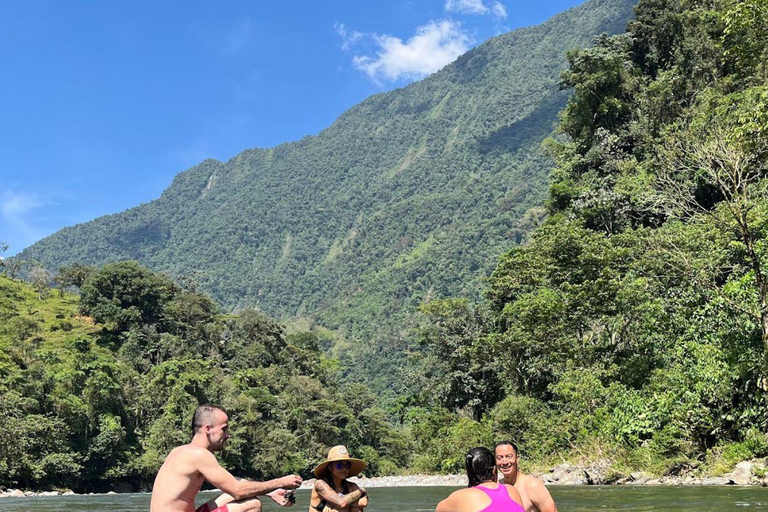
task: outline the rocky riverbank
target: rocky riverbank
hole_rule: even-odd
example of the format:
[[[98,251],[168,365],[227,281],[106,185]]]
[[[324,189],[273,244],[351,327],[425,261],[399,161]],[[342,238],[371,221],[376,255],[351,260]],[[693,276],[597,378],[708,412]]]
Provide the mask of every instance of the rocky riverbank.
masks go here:
[[[739,462],[731,472],[717,476],[699,476],[694,468],[682,474],[658,477],[642,472],[635,472],[628,475],[622,475],[612,471],[609,461],[585,466],[570,464],[561,464],[544,473],[537,475],[546,485],[668,485],[672,486],[681,485],[755,485],[768,486],[768,476],[766,468],[768,461],[763,459]]]
[[[719,476],[698,476],[694,469],[684,474],[657,477],[644,472],[635,472],[628,475],[618,474],[611,469],[610,460],[588,465],[581,465],[564,463],[536,476],[547,485],[666,485],[670,486],[687,485],[757,485],[768,486],[768,459],[759,460],[745,461],[736,465],[733,471]],[[350,479],[365,487],[438,486],[448,486],[459,487],[467,485],[467,477],[463,475],[411,475],[368,478],[356,478]],[[301,488],[311,488],[315,480],[307,480]]]
[[[0,492],[0,498],[36,497],[53,496],[72,495],[77,494],[70,490],[64,491],[43,491],[41,492],[25,491],[17,489],[7,489]]]
[[[718,476],[697,476],[693,470],[685,474],[670,476],[656,477],[643,472],[636,472],[629,475],[620,475],[611,470],[610,461],[605,461],[589,465],[565,464],[558,465],[546,472],[537,475],[546,485],[664,485],[668,486],[725,485],[755,485],[768,486],[768,459],[758,459],[737,464],[732,472]],[[355,477],[349,479],[367,488],[418,486],[438,486],[461,487],[468,485],[466,475],[409,475],[407,476],[390,476],[369,478]],[[17,497],[75,495],[73,491],[51,491],[37,492],[14,489],[0,489],[0,498]],[[311,489],[315,480],[310,478],[302,484],[301,489]],[[105,494],[116,494],[112,491]]]

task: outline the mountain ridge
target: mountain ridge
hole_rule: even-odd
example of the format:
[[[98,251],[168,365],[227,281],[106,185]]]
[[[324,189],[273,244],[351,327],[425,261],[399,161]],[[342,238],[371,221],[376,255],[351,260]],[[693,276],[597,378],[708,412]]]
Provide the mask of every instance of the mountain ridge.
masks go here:
[[[622,31],[635,2],[624,0],[594,0],[557,15],[541,25],[519,29],[486,41],[431,76],[400,89],[376,94],[353,106],[317,134],[270,148],[247,149],[225,162],[209,159],[179,174],[158,199],[118,213],[64,229],[22,251],[20,259],[36,259],[51,268],[76,262],[97,264],[130,258],[174,276],[191,275],[229,310],[257,307],[277,317],[310,316],[331,327],[349,326],[357,336],[375,335],[383,324],[397,325],[424,299],[454,295],[478,296],[479,283],[491,271],[500,252],[523,239],[531,224],[530,210],[543,202],[550,162],[540,149],[568,95],[558,90],[559,74],[566,67],[565,51],[586,44],[598,33]]]

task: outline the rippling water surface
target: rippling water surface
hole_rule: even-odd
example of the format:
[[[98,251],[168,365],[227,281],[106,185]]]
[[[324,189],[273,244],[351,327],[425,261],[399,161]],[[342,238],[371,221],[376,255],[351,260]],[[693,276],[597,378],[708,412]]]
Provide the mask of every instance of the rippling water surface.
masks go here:
[[[622,486],[600,487],[561,487],[550,488],[560,512],[584,511],[631,512],[649,511],[660,512],[684,511],[689,512],[768,511],[768,488],[750,487],[640,487]],[[114,495],[7,498],[0,499],[1,512],[72,512],[105,511],[148,512],[149,494],[121,494]],[[406,487],[402,488],[369,488],[371,503],[366,512],[384,512],[407,511],[422,512],[433,511],[438,502],[454,489],[449,487]],[[282,509],[266,498],[264,510],[274,512],[278,510],[300,512],[307,512],[310,491],[302,490],[297,493],[297,505],[290,509]],[[198,498],[200,503],[210,498],[211,494],[205,493]]]

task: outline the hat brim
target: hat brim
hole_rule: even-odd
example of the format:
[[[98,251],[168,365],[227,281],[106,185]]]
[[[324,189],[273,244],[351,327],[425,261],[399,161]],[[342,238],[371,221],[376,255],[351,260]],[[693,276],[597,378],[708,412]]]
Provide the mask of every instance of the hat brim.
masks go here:
[[[323,478],[325,475],[326,469],[329,464],[340,461],[349,461],[351,465],[348,475],[348,477],[356,476],[362,472],[366,466],[366,464],[363,460],[351,458],[338,458],[325,461],[316,467],[313,472],[317,478]]]

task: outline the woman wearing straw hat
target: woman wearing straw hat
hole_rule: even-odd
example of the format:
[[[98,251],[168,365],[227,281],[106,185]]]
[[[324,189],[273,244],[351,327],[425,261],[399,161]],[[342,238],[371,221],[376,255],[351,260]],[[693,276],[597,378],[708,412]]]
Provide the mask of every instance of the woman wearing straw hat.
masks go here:
[[[363,460],[351,458],[345,446],[336,446],[330,449],[327,460],[316,467],[313,474],[317,477],[311,495],[309,512],[339,512],[343,511],[354,512],[361,512],[368,504],[367,492],[361,487],[352,482],[348,482],[347,478],[357,475],[365,468],[366,464]]]

